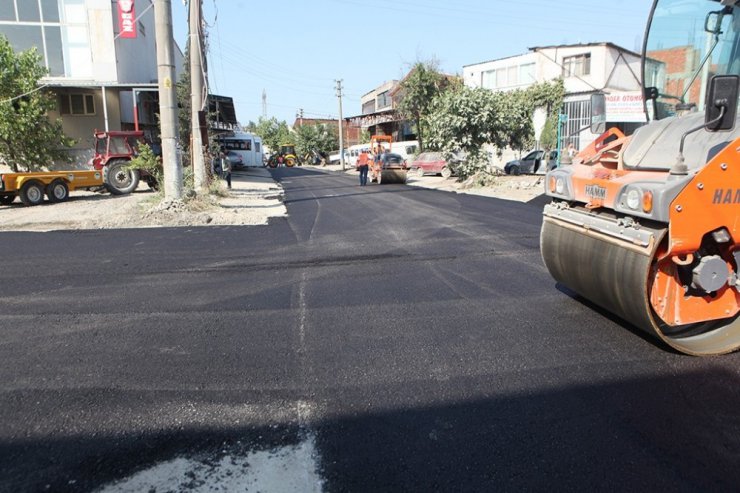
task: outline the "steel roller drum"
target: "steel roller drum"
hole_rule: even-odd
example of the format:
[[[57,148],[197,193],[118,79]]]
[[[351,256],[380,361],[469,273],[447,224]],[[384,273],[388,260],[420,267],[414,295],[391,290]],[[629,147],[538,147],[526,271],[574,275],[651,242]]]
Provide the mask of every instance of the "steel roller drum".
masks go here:
[[[681,352],[694,355],[710,355],[730,352],[740,347],[740,317],[688,326],[670,327],[657,319],[650,305],[649,292],[652,260],[659,245],[666,233],[666,229],[652,230],[656,241],[648,247],[641,247],[552,218],[544,216],[540,239],[541,252],[545,265],[556,280],[589,300],[622,318]]]
[[[406,183],[407,179],[407,171],[404,169],[392,169],[383,169],[379,175],[379,179],[378,183],[386,184],[390,184],[394,183],[398,184],[402,184]]]

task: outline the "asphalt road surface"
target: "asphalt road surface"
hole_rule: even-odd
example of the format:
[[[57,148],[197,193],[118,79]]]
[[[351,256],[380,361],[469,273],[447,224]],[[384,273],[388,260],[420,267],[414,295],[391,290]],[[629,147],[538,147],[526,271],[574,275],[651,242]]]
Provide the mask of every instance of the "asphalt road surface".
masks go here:
[[[507,490],[736,491],[740,480],[740,354],[705,359],[679,355],[556,286],[543,266],[538,250],[541,202],[527,204],[392,185],[359,187],[351,176],[304,169],[276,169],[273,174],[284,185],[289,216],[262,227],[220,227],[0,234],[0,491],[91,491],[174,458],[195,458],[203,463],[299,443],[311,436],[321,489],[328,491],[503,491]],[[190,477],[169,485],[172,491],[196,489],[203,484]]]

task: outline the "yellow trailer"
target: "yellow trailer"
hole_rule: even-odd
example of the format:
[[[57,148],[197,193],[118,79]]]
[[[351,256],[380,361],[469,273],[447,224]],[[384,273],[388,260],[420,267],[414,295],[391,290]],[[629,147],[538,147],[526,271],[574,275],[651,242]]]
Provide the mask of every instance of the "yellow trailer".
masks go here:
[[[42,204],[45,194],[52,203],[66,201],[69,196],[69,192],[78,189],[88,189],[94,187],[102,186],[104,182],[102,170],[88,170],[76,171],[31,172],[15,173],[6,173],[0,174],[0,203],[6,205],[11,204],[17,195],[23,204],[28,206]]]

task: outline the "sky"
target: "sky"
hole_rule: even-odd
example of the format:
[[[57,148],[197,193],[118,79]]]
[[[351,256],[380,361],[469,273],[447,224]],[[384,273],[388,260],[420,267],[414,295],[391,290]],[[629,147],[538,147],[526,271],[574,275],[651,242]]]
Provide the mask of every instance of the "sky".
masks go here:
[[[608,41],[639,53],[651,0],[624,0],[610,4],[591,0],[286,0],[202,0],[209,41],[208,54],[210,93],[233,97],[238,119],[243,125],[262,116],[262,93],[267,93],[267,116],[293,123],[299,110],[303,109],[305,118],[336,118],[339,113],[335,79],[343,80],[343,117],[361,114],[360,97],[386,81],[401,79],[415,62],[435,60],[443,72],[461,75],[463,66],[526,53],[530,47]],[[172,0],[174,34],[184,52],[188,37],[186,0]]]

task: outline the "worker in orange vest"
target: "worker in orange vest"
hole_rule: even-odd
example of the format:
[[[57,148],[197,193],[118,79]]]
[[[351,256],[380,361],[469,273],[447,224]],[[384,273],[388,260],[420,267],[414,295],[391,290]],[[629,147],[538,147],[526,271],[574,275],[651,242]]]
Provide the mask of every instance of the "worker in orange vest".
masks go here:
[[[363,150],[358,157],[357,162],[357,168],[360,173],[360,185],[364,187],[367,183],[367,180],[369,168],[369,157],[367,151]]]

